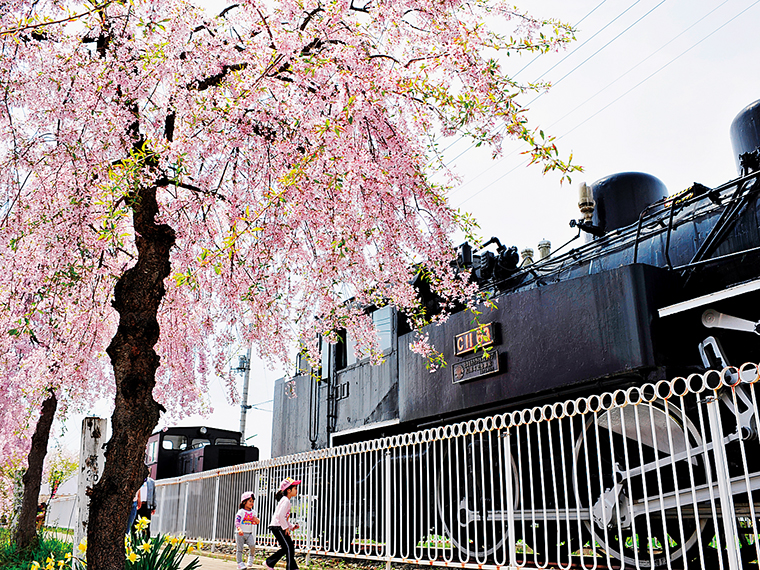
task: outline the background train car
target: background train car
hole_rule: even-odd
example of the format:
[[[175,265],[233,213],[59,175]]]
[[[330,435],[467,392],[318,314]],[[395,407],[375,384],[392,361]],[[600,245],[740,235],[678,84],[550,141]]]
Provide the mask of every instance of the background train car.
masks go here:
[[[167,478],[250,462],[257,461],[259,457],[258,447],[241,445],[241,432],[202,426],[198,427],[172,427],[156,432],[150,436],[146,449],[146,461],[152,478],[157,479]]]

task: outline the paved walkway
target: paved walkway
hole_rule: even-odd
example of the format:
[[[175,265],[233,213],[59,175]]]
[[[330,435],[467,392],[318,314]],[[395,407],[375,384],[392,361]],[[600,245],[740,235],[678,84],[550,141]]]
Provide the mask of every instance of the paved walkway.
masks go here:
[[[199,559],[201,563],[200,568],[204,570],[236,570],[236,564],[234,559],[230,560],[229,559],[213,558],[209,556],[201,555]],[[263,569],[263,566],[254,567],[254,568]]]

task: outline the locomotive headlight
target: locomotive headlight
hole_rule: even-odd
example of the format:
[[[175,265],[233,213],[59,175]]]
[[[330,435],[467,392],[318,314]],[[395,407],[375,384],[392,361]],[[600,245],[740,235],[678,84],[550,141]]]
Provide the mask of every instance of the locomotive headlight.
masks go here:
[[[201,427],[200,430],[199,430],[202,435],[205,435],[207,432],[208,431],[206,427]]]

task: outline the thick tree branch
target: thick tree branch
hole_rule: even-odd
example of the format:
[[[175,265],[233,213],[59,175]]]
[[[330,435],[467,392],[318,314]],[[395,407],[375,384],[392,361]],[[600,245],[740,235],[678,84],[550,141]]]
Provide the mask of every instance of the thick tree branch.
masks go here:
[[[205,190],[195,185],[177,181],[166,177],[161,177],[156,182],[156,187],[165,187],[170,185],[197,193],[207,195],[213,196],[222,200],[225,201],[228,199],[224,195],[212,190]]]
[[[241,5],[237,3],[229,6],[224,9],[220,13],[218,17],[226,17],[226,14],[230,11],[240,6]]]
[[[309,23],[316,14],[323,11],[324,10],[320,7],[319,7],[310,12],[307,12],[307,16],[306,17],[299,28],[299,29],[303,31],[307,27]]]
[[[193,90],[202,91],[212,87],[216,87],[220,85],[230,72],[236,72],[248,68],[248,63],[242,63],[223,66],[222,71],[217,74],[204,79],[200,79],[188,85],[188,89]]]

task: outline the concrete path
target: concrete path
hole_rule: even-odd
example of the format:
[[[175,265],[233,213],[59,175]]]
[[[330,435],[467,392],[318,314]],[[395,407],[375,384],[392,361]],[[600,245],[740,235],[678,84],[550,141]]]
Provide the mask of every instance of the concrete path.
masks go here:
[[[202,555],[198,557],[201,563],[200,568],[204,570],[236,570],[237,567],[234,559],[227,559],[211,557],[211,556]],[[264,566],[258,566],[254,568],[263,570]],[[184,560],[187,561],[188,557]]]

